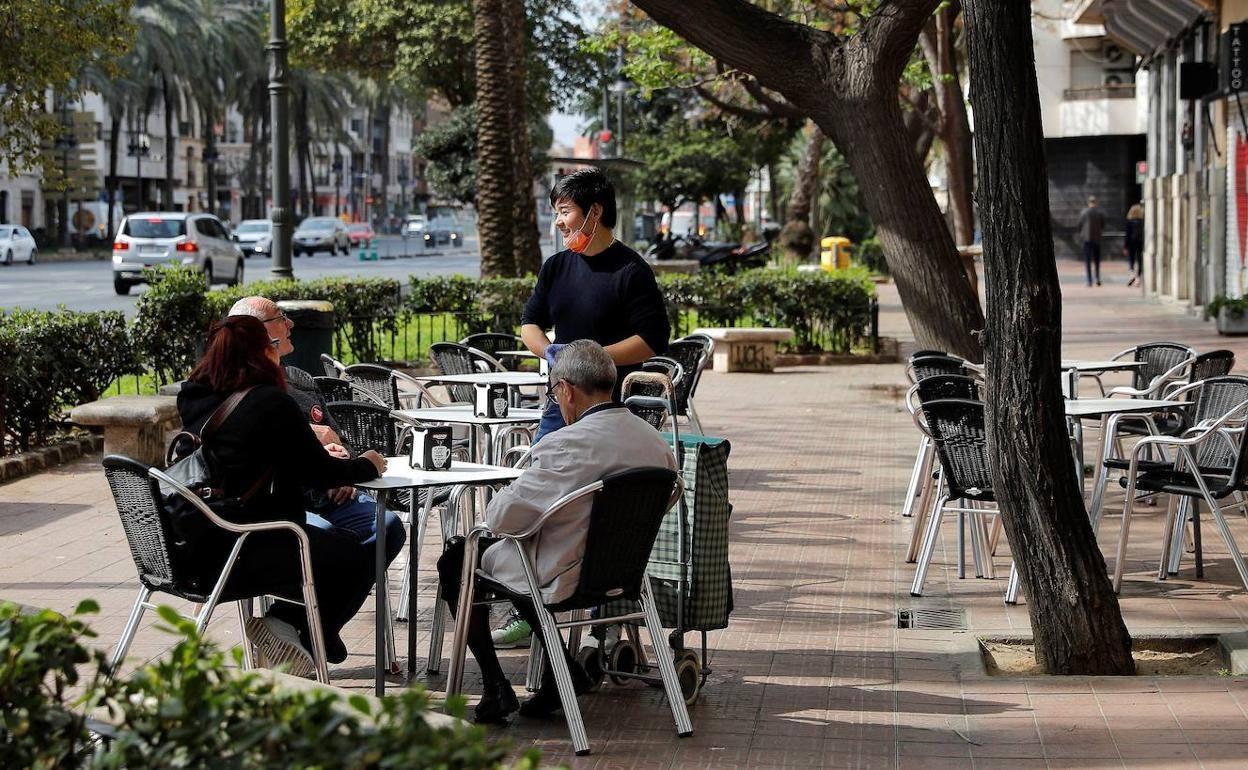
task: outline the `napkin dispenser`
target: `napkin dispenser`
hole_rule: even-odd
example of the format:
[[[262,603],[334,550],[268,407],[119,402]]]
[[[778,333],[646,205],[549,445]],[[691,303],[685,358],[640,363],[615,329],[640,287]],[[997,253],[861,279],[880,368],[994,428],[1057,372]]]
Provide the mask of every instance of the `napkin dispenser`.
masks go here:
[[[475,383],[474,388],[474,416],[480,418],[506,418],[508,414],[509,404],[508,386],[501,384]]]
[[[452,429],[448,426],[412,426],[406,431],[411,437],[410,468],[429,471],[443,471],[451,469],[452,439]]]

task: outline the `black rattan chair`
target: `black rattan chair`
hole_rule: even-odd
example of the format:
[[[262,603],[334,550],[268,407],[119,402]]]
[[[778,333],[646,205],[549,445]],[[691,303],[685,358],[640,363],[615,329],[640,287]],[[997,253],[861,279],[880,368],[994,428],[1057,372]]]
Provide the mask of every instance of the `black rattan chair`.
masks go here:
[[[430,357],[443,375],[474,374],[484,372],[501,372],[506,370],[498,361],[480,351],[457,343],[444,342],[433,344],[430,348]],[[455,403],[472,403],[474,395],[472,385],[449,384],[445,387]]]
[[[1120,589],[1123,574],[1130,523],[1137,491],[1144,497],[1167,493],[1182,504],[1171,506],[1163,533],[1163,546],[1157,579],[1165,579],[1171,564],[1173,539],[1180,534],[1185,517],[1192,516],[1197,551],[1199,546],[1198,508],[1202,502],[1208,507],[1243,584],[1248,590],[1248,569],[1233,537],[1219,501],[1248,488],[1248,431],[1244,429],[1245,416],[1248,412],[1248,399],[1229,408],[1219,419],[1199,425],[1185,437],[1149,436],[1140,440],[1130,453],[1127,474],[1118,481],[1127,490],[1117,547],[1113,582],[1115,590]],[[1170,447],[1176,451],[1177,459],[1172,468],[1140,469],[1140,455],[1152,446]]]
[[[339,434],[348,447],[357,455],[369,450],[374,450],[385,456],[393,456],[397,454],[397,439],[400,428],[390,413],[390,408],[377,404],[354,401],[327,403],[327,408],[339,426]]]
[[[1126,349],[1113,356],[1111,360],[1118,360],[1126,358],[1144,364],[1133,370],[1131,387],[1116,387],[1109,391],[1108,396],[1121,395],[1152,398],[1160,397],[1167,385],[1185,380],[1186,370],[1196,358],[1195,352],[1188,346],[1172,342],[1154,342]]]
[[[665,468],[641,468],[615,473],[567,495],[546,510],[533,525],[519,533],[492,533],[484,527],[475,527],[469,535],[447,689],[448,696],[461,690],[467,639],[467,626],[478,580],[484,589],[499,589],[485,574],[477,578],[477,543],[482,536],[501,537],[516,549],[527,573],[529,596],[541,597],[526,542],[540,533],[545,522],[571,505],[583,504],[592,496],[585,550],[575,594],[554,605],[536,604],[542,648],[560,651],[565,645],[560,630],[586,625],[586,620],[557,621],[553,613],[584,610],[629,599],[641,602],[641,611],[618,615],[600,614],[592,623],[605,624],[628,622],[643,624],[649,633],[664,690],[680,736],[688,736],[693,732],[673,654],[665,648],[666,641],[646,570],[662,520],[683,490],[675,472]],[[589,744],[564,654],[555,653],[547,656],[558,690],[576,755],[589,754]],[[682,658],[681,665],[687,675],[696,675],[692,664]]]
[[[390,409],[400,409],[400,404],[397,383],[393,369],[375,364],[354,364],[346,367],[345,376],[351,383],[354,389],[352,400],[364,401],[388,407]]]
[[[337,377],[343,377],[346,367],[343,363],[334,358],[328,354],[321,354],[320,359],[326,376]]]
[[[934,551],[944,512],[955,512],[959,518],[958,541],[959,578],[962,574],[962,537],[964,516],[975,516],[971,530],[973,553],[980,554],[987,535],[980,517],[996,513],[992,487],[991,468],[988,457],[983,402],[966,399],[940,399],[920,404],[939,459],[944,488],[939,496],[927,523],[911,590],[912,596],[920,596]],[[993,508],[972,508],[971,503],[990,504]],[[949,507],[952,500],[963,500],[963,506]]]
[[[492,357],[496,357],[499,351],[512,350],[521,350],[525,347],[522,338],[512,334],[495,332],[487,332],[470,335],[461,340],[459,344],[482,352]]]
[[[907,368],[907,374],[912,382],[917,382],[932,376],[944,374],[968,376],[972,375],[972,370],[967,367],[964,360],[957,357],[945,355],[925,356],[910,359]]]
[[[313,381],[322,397],[326,402],[341,401],[349,401],[353,399],[354,392],[350,381],[338,377],[319,376],[313,377]]]
[[[123,456],[109,455],[103,458],[102,464],[137,571],[141,588],[111,658],[113,670],[123,661],[153,594],[163,593],[202,605],[194,620],[198,631],[203,632],[219,602],[238,601],[240,622],[243,628],[245,667],[252,667],[251,643],[247,642],[250,617],[242,602],[261,595],[226,593],[225,588],[234,564],[249,534],[257,532],[288,531],[297,547],[302,569],[302,593],[307,613],[315,672],[319,681],[328,684],[328,670],[312,575],[307,536],[296,524],[284,521],[240,525],[220,519],[199,497],[160,471]],[[212,526],[238,536],[219,576],[212,587],[199,585],[180,565],[183,544],[164,502],[164,495],[182,497],[200,511]],[[270,665],[291,661],[269,660]]]

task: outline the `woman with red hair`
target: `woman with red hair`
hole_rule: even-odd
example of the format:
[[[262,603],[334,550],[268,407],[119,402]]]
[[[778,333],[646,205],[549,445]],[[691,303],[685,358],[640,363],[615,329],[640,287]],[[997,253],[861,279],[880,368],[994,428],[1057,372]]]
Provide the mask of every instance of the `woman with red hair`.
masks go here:
[[[214,479],[228,499],[257,488],[239,508],[238,523],[285,520],[301,525],[309,539],[311,561],[328,661],[338,663],[346,659],[346,649],[338,633],[364,602],[373,584],[374,555],[355,535],[343,530],[326,530],[305,524],[304,488],[326,489],[371,480],[385,471],[385,459],[371,450],[354,459],[331,456],[332,447],[322,446],[295,401],[287,393],[276,346],[260,320],[249,316],[230,316],[212,325],[206,350],[177,397],[184,429],[200,434],[209,417],[233,392],[248,391],[231,414],[203,443]],[[289,532],[268,532],[249,535],[232,573],[225,595],[267,593],[299,599],[301,578],[297,546]],[[260,647],[262,662],[291,662],[291,674],[308,675],[314,670],[305,612],[300,606],[278,601],[267,616],[250,621],[247,636]],[[183,568],[211,583],[221,573],[236,536],[215,528],[207,535],[187,536],[179,549]]]

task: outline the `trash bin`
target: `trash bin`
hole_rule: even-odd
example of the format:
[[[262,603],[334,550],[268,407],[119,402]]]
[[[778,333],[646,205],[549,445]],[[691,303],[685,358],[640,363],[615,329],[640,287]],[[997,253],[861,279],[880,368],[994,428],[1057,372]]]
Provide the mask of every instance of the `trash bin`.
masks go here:
[[[850,264],[850,250],[851,242],[849,238],[842,236],[829,236],[820,240],[822,269],[829,272],[840,269],[847,269]]]
[[[283,365],[294,366],[314,375],[322,371],[320,355],[331,354],[335,328],[334,305],[328,301],[312,300],[287,300],[277,302],[278,306],[294,324],[291,335],[294,351],[282,359]]]

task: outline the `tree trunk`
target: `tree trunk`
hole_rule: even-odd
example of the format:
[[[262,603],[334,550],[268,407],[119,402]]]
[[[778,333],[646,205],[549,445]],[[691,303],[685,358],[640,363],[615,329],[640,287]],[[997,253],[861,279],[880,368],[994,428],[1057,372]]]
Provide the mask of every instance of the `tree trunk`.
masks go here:
[[[795,175],[794,188],[787,207],[787,220],[780,234],[780,243],[785,252],[786,260],[796,264],[807,261],[816,248],[817,238],[810,222],[812,206],[817,204],[819,185],[820,162],[826,137],[820,128],[813,123],[808,123],[805,130],[807,143]]]
[[[218,207],[217,196],[217,185],[215,171],[216,163],[218,162],[215,132],[215,110],[214,105],[210,104],[203,112],[205,119],[205,150],[204,157],[209,159],[204,161],[205,184],[207,189],[208,203],[208,211],[215,215]]]
[[[176,145],[174,134],[174,117],[168,78],[162,74],[161,82],[164,111],[165,146],[165,177],[160,211],[173,211],[174,172]]]
[[[295,121],[295,145],[298,179],[298,198],[300,217],[305,218],[311,215],[308,192],[308,169],[305,152],[309,142],[307,106],[307,90],[305,86],[298,89],[294,106]]]
[[[115,235],[113,214],[117,191],[119,187],[118,171],[119,157],[119,143],[121,127],[124,117],[124,105],[112,105],[110,110],[109,167],[107,190],[107,196],[106,227],[105,238],[111,242]]]
[[[536,274],[541,267],[542,259],[535,198],[531,139],[528,126],[526,96],[526,46],[528,34],[523,0],[505,0],[507,59],[510,69],[511,88],[509,101],[512,144],[512,170],[515,188],[512,213],[513,219],[513,253],[516,275]]]
[[[378,196],[374,199],[379,201],[382,216],[381,220],[383,231],[389,232],[391,214],[389,205],[388,190],[390,179],[390,158],[389,153],[390,145],[391,115],[392,107],[388,100],[383,100],[378,108],[379,117],[381,124],[381,188]]]
[[[966,0],[972,105],[977,117],[975,138],[984,228],[984,251],[989,327],[986,336],[988,452],[994,460],[993,486],[1026,594],[1038,661],[1051,674],[1132,674],[1131,642],[1085,509],[1070,451],[1059,382],[1061,343],[1061,295],[1053,249],[1040,110],[1033,57],[1030,6],[1020,0]]]
[[[974,163],[971,131],[958,68],[954,35],[954,22],[959,12],[959,3],[955,2],[939,10],[933,17],[921,37],[923,51],[933,78],[933,88],[940,115],[940,139],[945,148],[947,163],[947,183],[956,244],[968,245],[974,242],[974,207],[973,203]]]
[[[503,23],[503,3],[512,0],[473,0],[475,64],[478,105],[494,107],[477,110],[477,163],[478,167],[477,202],[482,278],[515,276],[513,226],[514,196],[515,191],[509,109],[498,108],[511,103],[511,86],[507,56],[506,33]]]
[[[268,203],[271,192],[271,177],[269,169],[271,154],[267,149],[271,140],[269,110],[261,112],[261,132],[263,151],[260,156],[260,165],[261,169],[260,184],[259,218],[270,218]]]
[[[885,4],[863,20],[858,32],[847,38],[784,19],[745,0],[632,0],[653,19],[726,64],[754,76],[765,87],[780,93],[834,141],[862,186],[864,204],[877,227],[883,249],[918,344],[980,360],[981,347],[972,333],[983,328],[983,312],[906,134],[897,97],[899,80],[923,25],[940,0]]]

